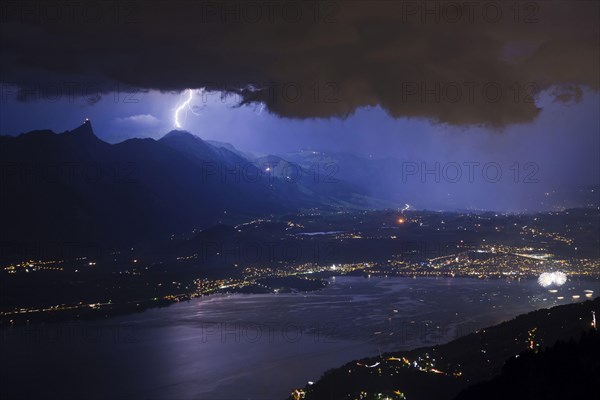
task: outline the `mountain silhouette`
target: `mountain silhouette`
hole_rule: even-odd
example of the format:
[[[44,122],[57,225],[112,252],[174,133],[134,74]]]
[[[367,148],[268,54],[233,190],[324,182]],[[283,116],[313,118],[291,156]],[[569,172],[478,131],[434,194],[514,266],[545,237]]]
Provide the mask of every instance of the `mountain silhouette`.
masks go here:
[[[109,144],[95,136],[91,121],[87,120],[77,128],[58,134],[48,130],[34,131],[14,137],[0,136],[0,160],[2,167],[2,203],[0,208],[3,230],[0,238],[5,254],[17,251],[18,243],[32,243],[49,248],[71,242],[86,243],[102,248],[167,238],[171,235],[250,217],[293,212],[314,207],[331,210],[342,207],[361,207],[366,198],[359,187],[342,182],[328,183],[316,182],[307,171],[302,170],[299,178],[292,180],[266,170],[261,162],[248,159],[224,145],[215,146],[186,131],[173,130],[160,139],[131,139],[115,144]],[[276,164],[285,164],[285,160],[278,159]]]
[[[600,375],[600,333],[596,330],[591,330],[583,333],[578,340],[561,341],[537,354],[531,351],[522,353],[517,357],[509,359],[503,367],[501,374],[491,380],[474,385],[462,392],[453,400],[477,400],[481,399],[492,400],[548,400],[593,398],[598,396],[598,388],[594,384]]]

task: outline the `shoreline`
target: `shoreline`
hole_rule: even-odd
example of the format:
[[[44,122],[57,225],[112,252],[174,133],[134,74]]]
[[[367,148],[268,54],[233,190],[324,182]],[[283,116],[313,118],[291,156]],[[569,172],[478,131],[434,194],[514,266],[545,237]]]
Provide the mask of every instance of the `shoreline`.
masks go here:
[[[204,294],[189,293],[170,295],[165,298],[158,298],[120,303],[97,303],[93,305],[84,304],[70,305],[68,309],[53,310],[49,308],[36,311],[0,315],[0,329],[33,324],[58,323],[106,319],[143,312],[147,310],[158,308],[165,308],[177,303],[184,301],[188,302],[194,299],[217,295],[234,294],[253,295],[262,294],[307,293],[316,292],[328,287],[330,278],[341,277],[361,277],[365,279],[376,278],[398,278],[413,279],[422,278],[437,279],[444,278],[482,280],[502,280],[517,281],[538,279],[534,276],[519,277],[507,276],[496,276],[480,277],[446,274],[448,275],[434,276],[429,275],[419,276],[414,274],[408,275],[395,275],[375,273],[370,274],[364,271],[357,273],[336,274],[322,273],[312,281],[318,282],[321,286],[315,286],[307,290],[302,290],[292,287],[283,287],[279,290],[271,291],[254,283],[246,286],[230,288],[223,290],[218,289],[210,293]],[[595,282],[600,281],[600,276],[595,277],[585,276],[570,276],[570,279]],[[580,300],[585,301],[586,297]]]

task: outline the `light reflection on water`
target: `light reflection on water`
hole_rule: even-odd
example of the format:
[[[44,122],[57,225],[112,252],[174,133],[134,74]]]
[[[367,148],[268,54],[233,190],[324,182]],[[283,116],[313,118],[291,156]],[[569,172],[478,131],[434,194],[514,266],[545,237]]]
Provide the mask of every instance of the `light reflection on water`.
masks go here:
[[[20,398],[30,396],[38,398],[49,392],[59,398],[240,399],[283,399],[291,389],[317,379],[324,371],[354,359],[389,351],[443,343],[482,327],[493,325],[525,312],[575,301],[572,296],[581,295],[580,301],[586,300],[585,289],[600,293],[600,282],[570,281],[551,292],[539,286],[535,280],[514,281],[455,278],[381,278],[337,277],[328,288],[321,291],[303,294],[219,295],[103,321],[38,325],[14,328],[3,332],[0,365],[4,389]],[[30,379],[36,379],[39,385],[30,385]]]

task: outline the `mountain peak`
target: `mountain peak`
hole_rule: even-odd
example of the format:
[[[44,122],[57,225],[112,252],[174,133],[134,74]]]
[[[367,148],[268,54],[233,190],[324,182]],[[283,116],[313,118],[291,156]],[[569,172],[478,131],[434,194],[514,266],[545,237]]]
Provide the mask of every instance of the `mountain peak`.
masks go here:
[[[161,139],[176,138],[190,138],[199,139],[199,137],[195,135],[194,135],[188,131],[184,130],[171,130],[171,131],[164,135]]]
[[[95,134],[94,134],[91,122],[88,118],[86,118],[83,124],[74,129],[70,131],[64,132],[72,136],[91,138],[96,138]]]

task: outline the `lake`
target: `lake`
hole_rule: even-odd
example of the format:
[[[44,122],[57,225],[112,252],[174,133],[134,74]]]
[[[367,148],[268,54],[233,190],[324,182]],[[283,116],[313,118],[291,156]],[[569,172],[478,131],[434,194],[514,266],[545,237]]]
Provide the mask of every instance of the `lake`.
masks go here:
[[[593,290],[596,297],[600,290],[599,281],[570,280],[554,292],[542,287],[534,280],[484,280],[465,278],[334,277],[327,288],[317,292],[284,294],[216,295],[129,315],[100,320],[66,323],[32,324],[2,330],[0,366],[3,394],[18,399],[52,397],[66,399],[285,399],[292,390],[320,377],[323,372],[357,358],[376,355],[380,352],[405,349],[447,342],[477,329],[495,324],[536,309],[585,300],[585,290]]]

